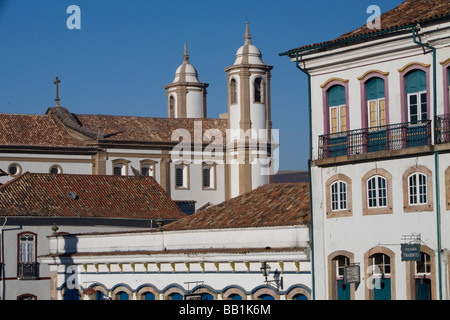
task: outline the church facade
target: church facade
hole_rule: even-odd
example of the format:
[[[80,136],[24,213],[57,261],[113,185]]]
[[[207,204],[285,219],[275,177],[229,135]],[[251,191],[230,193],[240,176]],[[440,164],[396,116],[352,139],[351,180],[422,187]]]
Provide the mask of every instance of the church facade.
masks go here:
[[[176,70],[174,81],[166,86],[168,118],[74,114],[61,105],[58,93],[59,78],[55,82],[57,89],[56,106],[50,108],[42,115],[0,114],[0,168],[4,171],[0,181],[4,183],[26,172],[61,174],[128,175],[153,176],[173,200],[195,204],[197,208],[219,203],[269,182],[271,169],[275,167],[273,156],[276,145],[272,142],[270,107],[270,72],[272,68],[262,61],[259,49],[251,43],[251,36],[247,25],[244,45],[237,51],[235,63],[225,69],[228,81],[228,110],[219,118],[207,118],[206,99],[207,84],[200,82],[195,67],[190,64],[186,45],[182,65]]]

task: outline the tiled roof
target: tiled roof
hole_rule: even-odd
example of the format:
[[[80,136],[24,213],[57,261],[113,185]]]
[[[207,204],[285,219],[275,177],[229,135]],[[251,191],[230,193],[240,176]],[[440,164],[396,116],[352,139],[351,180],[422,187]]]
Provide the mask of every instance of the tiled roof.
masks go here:
[[[103,142],[126,142],[149,143],[178,143],[179,139],[172,142],[172,134],[178,129],[184,129],[188,131],[193,141],[203,143],[202,139],[208,137],[204,135],[205,131],[212,129],[218,129],[223,138],[225,136],[228,122],[227,120],[210,118],[200,119],[195,119],[191,118],[187,119],[161,118],[129,116],[105,115],[75,114],[70,113],[66,108],[60,107],[54,107],[47,110],[47,114],[59,119],[64,126],[76,131],[88,140],[100,140]],[[210,139],[204,141],[210,144]],[[195,132],[202,133],[196,136]]]
[[[44,115],[3,114],[0,114],[0,145],[3,146],[18,147],[69,147],[76,148],[85,147],[85,144],[81,141],[70,136],[62,124],[57,119]]]
[[[178,143],[178,140],[174,141],[171,140],[172,133],[178,129],[186,129],[190,134],[192,139],[194,139],[194,128],[197,128],[202,138],[205,131],[211,129],[218,129],[224,137],[227,126],[227,120],[206,118],[208,119],[184,119],[162,118],[127,116],[101,115],[88,115],[76,114],[75,116],[84,127],[96,132],[98,132],[99,123],[101,124],[103,132],[103,141],[118,141],[122,142],[126,141],[137,142],[159,142],[161,143],[174,142]]]
[[[172,133],[179,129],[184,129],[188,131],[193,141],[198,142],[211,143],[210,139],[204,141],[200,140],[208,137],[204,132],[216,128],[225,139],[228,120],[210,118],[204,119],[178,119],[126,116],[72,114],[64,107],[54,107],[48,109],[45,115],[0,114],[0,147],[22,147],[71,148],[94,150],[86,141],[99,139],[103,142],[132,143],[177,143],[181,140],[171,141]],[[102,127],[99,137],[99,123]],[[202,133],[197,135],[193,132]]]
[[[168,196],[159,184],[151,177],[134,177],[91,175],[47,174],[31,173],[27,172],[17,178],[8,182],[0,187],[0,216],[21,216],[56,217],[84,217],[107,218],[156,219],[178,219],[185,216]],[[75,200],[69,197],[68,192],[73,192],[76,196]]]
[[[171,223],[165,226],[165,230],[184,230],[207,229],[242,228],[247,227],[262,227],[292,225],[299,225],[310,221],[309,193],[309,183],[274,183],[264,185],[243,195],[236,197],[204,210],[198,211],[192,215]]]
[[[350,32],[344,34],[333,40],[320,43],[312,44],[289,50],[287,53],[305,49],[312,48],[317,46],[338,43],[343,40],[347,40],[355,37],[374,34],[381,31],[386,31],[419,23],[431,20],[450,16],[450,5],[449,0],[406,0],[398,6],[393,9],[386,12],[381,15],[381,29],[371,29],[367,28],[366,24],[359,28]]]

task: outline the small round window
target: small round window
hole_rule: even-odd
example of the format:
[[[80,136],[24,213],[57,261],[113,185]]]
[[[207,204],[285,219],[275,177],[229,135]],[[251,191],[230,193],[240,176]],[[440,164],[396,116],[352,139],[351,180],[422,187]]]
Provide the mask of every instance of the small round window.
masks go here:
[[[62,168],[58,165],[52,165],[49,170],[49,173],[53,174],[57,174],[62,173]]]
[[[21,169],[20,165],[16,163],[13,163],[9,165],[8,170],[8,174],[12,176],[15,176],[20,175],[21,171]]]

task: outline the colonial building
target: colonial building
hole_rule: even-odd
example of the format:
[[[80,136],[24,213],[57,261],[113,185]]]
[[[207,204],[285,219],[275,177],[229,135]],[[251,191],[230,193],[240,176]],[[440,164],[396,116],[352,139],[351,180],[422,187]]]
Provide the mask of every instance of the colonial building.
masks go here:
[[[20,300],[24,299],[41,300],[50,300],[50,273],[48,264],[38,262],[38,256],[47,254],[49,250],[48,235],[84,232],[106,232],[156,228],[161,223],[168,223],[186,216],[178,208],[156,181],[150,177],[133,177],[93,175],[43,174],[26,172],[14,179],[0,186],[0,223],[1,227],[0,250],[1,273],[0,290],[0,300]]]
[[[370,23],[330,41],[298,47],[280,55],[287,55],[308,78],[310,94],[310,166],[313,245],[314,299],[448,299],[450,274],[448,265],[450,241],[450,156],[449,133],[450,9],[448,0],[407,0],[395,8],[382,14],[379,23]],[[344,277],[350,266],[359,266],[360,275],[357,279]],[[405,249],[416,251],[406,255]]]
[[[50,252],[39,258],[41,262],[50,266],[51,282],[51,299],[62,300],[69,299],[158,300],[168,300],[187,299],[195,297],[210,300],[256,300],[260,299],[301,300],[311,299],[311,276],[309,224],[309,183],[276,183],[262,186],[252,191],[169,224],[158,229],[135,231],[50,235]]]
[[[176,71],[173,82],[166,85],[168,118],[162,118],[85,114],[73,113],[63,106],[58,91],[61,80],[57,78],[55,82],[57,92],[55,106],[50,108],[42,115],[0,114],[0,167],[8,174],[0,178],[0,182],[4,183],[24,172],[108,175],[138,175],[153,176],[173,200],[194,204],[198,208],[208,203],[216,204],[249,191],[269,182],[275,166],[273,155],[276,146],[273,142],[271,132],[270,85],[271,67],[263,62],[258,48],[252,44],[247,23],[244,45],[237,50],[235,62],[225,70],[227,75],[228,109],[220,118],[207,118],[206,96],[208,84],[200,83],[196,68],[190,63],[186,44],[182,63]]]

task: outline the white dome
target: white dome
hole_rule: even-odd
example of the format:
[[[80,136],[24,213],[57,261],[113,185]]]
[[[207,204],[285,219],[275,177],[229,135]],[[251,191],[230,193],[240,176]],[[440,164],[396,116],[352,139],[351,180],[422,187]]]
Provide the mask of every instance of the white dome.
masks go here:
[[[173,83],[182,82],[189,82],[200,83],[197,72],[195,68],[195,67],[188,63],[184,63],[178,67],[175,73],[175,77]]]
[[[251,64],[255,64],[264,65],[266,64],[262,61],[262,55],[260,51],[257,47],[252,44],[245,44],[239,48],[236,53],[236,59],[233,65],[237,65],[243,63],[244,58],[242,57],[247,56],[247,63]]]

